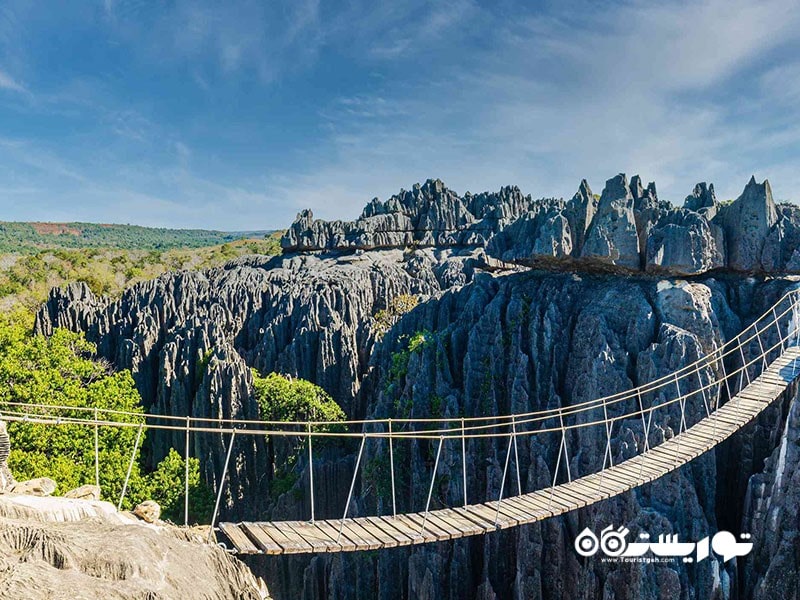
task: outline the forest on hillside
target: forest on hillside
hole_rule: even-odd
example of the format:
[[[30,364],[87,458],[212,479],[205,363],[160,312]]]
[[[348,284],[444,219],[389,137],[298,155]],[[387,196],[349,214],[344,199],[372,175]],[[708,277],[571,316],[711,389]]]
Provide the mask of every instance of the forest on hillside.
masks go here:
[[[133,225],[83,223],[79,222],[61,223],[23,222],[0,222],[0,253],[35,253],[44,248],[110,248],[134,250],[165,250],[181,248],[198,248],[222,244],[248,238],[262,238],[270,234],[271,231],[227,232],[193,229],[152,228]]]
[[[7,310],[17,304],[32,310],[46,299],[50,289],[74,282],[84,282],[97,294],[116,296],[129,286],[141,281],[154,278],[166,272],[190,269],[203,269],[221,265],[240,256],[251,254],[274,255],[280,250],[278,237],[271,233],[264,236],[196,246],[199,239],[193,239],[190,245],[173,247],[165,250],[151,247],[158,234],[145,235],[137,244],[125,249],[117,246],[76,248],[55,244],[28,252],[10,252],[0,243],[0,310]],[[135,235],[130,244],[136,243]]]

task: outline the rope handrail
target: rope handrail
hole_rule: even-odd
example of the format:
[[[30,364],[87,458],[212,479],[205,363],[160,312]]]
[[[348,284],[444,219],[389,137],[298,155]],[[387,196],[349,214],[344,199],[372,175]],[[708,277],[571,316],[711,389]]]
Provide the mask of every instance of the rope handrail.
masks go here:
[[[415,419],[408,418],[332,421],[276,421],[177,416],[98,408],[12,402],[1,402],[2,406],[28,408],[40,412],[47,409],[94,413],[108,416],[120,416],[142,420],[152,429],[185,431],[187,426],[194,431],[230,432],[235,429],[241,432],[249,431],[272,435],[293,436],[305,436],[310,429],[310,435],[324,437],[359,437],[360,432],[336,432],[314,431],[320,427],[359,425],[366,426],[392,423],[405,425],[436,423],[440,428],[420,430],[395,430],[392,436],[418,438],[425,434],[435,435],[461,432],[462,428],[451,428],[450,424],[471,423],[463,428],[464,432],[510,427],[514,420],[518,426],[576,415],[636,398],[640,395],[654,392],[689,377],[697,377],[699,368],[713,367],[729,356],[760,337],[761,333],[776,325],[780,334],[780,319],[797,308],[800,301],[797,290],[793,290],[784,295],[774,306],[733,338],[712,352],[681,368],[640,386],[601,398],[548,410],[513,414],[477,417],[450,417]],[[795,333],[787,329],[787,336],[779,335],[779,341],[745,364],[721,378],[715,378],[691,394],[710,389],[737,375],[775,350]],[[639,416],[686,398],[685,395],[649,408],[613,417],[612,422],[625,418]],[[780,315],[774,309],[793,294],[797,297]],[[751,328],[755,333],[724,352],[725,348],[740,338]],[[147,421],[179,421],[185,425],[171,426]],[[597,420],[568,426],[569,429],[595,425]],[[757,326],[761,321],[771,316],[771,322],[761,330]],[[383,432],[367,432],[368,437],[387,437]],[[231,424],[227,427],[197,426],[203,424]],[[120,422],[106,419],[97,422],[101,424],[115,424]],[[284,428],[301,427],[304,431],[288,431]],[[549,429],[537,429],[536,432],[543,433]],[[483,421],[484,425],[471,425]],[[88,419],[79,422],[94,422]],[[248,429],[253,424],[257,429]],[[448,428],[440,427],[446,423]]]
[[[508,428],[588,412],[588,410],[569,410],[577,407],[565,407],[564,411],[549,416],[520,420],[517,415],[512,415],[513,421],[508,423],[495,423],[449,428],[429,429],[420,431],[406,430],[394,430],[390,433],[385,431],[288,431],[280,429],[249,429],[243,426],[250,424],[274,424],[260,421],[242,422],[233,421],[239,426],[225,427],[209,427],[189,426],[190,432],[246,435],[291,437],[368,438],[418,439],[437,440],[441,437],[450,438],[480,439],[508,437]],[[694,396],[703,391],[712,389],[742,374],[800,331],[799,327],[789,331],[774,344],[733,371],[727,372],[723,378],[711,380],[706,384],[687,393],[646,408],[608,418],[554,427],[516,431],[514,437],[522,437],[565,430],[582,429],[646,415]],[[65,424],[95,426],[139,427],[144,423],[133,421],[116,421],[97,419],[87,419],[44,413],[33,415],[28,412],[2,411],[0,418],[11,421],[44,424]],[[185,432],[188,426],[168,425],[157,423],[145,424],[148,429]],[[143,413],[124,413],[129,415],[159,420],[162,416]],[[35,404],[23,404],[27,408],[38,410],[47,406]],[[466,433],[500,428],[504,430],[493,433]],[[382,419],[365,423],[383,423]],[[72,411],[75,407],[58,407]],[[447,418],[433,422],[450,422]],[[588,409],[603,408],[602,404]],[[344,422],[331,422],[340,426]],[[2,403],[19,405],[23,403]],[[674,376],[669,382],[675,382]],[[287,423],[278,422],[281,426]]]
[[[760,334],[777,324],[780,335],[780,319],[798,307],[800,299],[795,289],[784,295],[775,305],[733,338],[712,352],[681,368],[640,386],[614,394],[580,403],[547,410],[513,414],[476,417],[402,418],[332,421],[285,421],[249,420],[165,415],[99,408],[12,402],[1,402],[1,406],[26,408],[37,411],[52,410],[91,412],[95,415],[118,416],[142,420],[152,429],[183,431],[188,427],[193,431],[242,432],[248,431],[281,436],[306,436],[310,431],[310,435],[324,437],[359,437],[361,432],[342,432],[314,431],[320,427],[361,425],[365,428],[371,425],[404,424],[408,425],[435,423],[439,428],[421,430],[395,430],[392,436],[418,438],[424,434],[437,435],[510,427],[513,421],[519,426],[576,415],[636,398],[640,395],[654,392],[689,377],[696,377],[699,369],[721,364],[724,358],[740,350],[746,344],[760,338]],[[710,389],[737,375],[759,361],[796,333],[787,329],[787,336],[779,335],[779,341],[748,362],[721,378],[715,378],[691,394]],[[612,417],[611,422],[648,413],[688,397],[684,396],[641,410]],[[774,309],[793,294],[797,297],[779,315]],[[599,421],[589,421],[566,426],[572,428],[596,425]],[[732,347],[733,343],[751,329],[755,330],[754,334]],[[180,426],[162,425],[156,421],[179,421],[184,424]],[[771,316],[771,322],[762,329],[757,328],[758,323]],[[387,437],[384,432],[366,432],[369,437]],[[97,422],[104,425],[121,423],[108,418]],[[229,427],[198,426],[198,424],[220,424],[229,423]],[[451,428],[450,424],[461,424],[462,422],[471,424],[462,428]],[[288,431],[284,428],[301,427],[304,431]],[[93,424],[94,420],[71,420]],[[16,411],[3,411],[4,414],[21,414]],[[64,417],[48,415],[63,421]],[[542,434],[550,429],[537,429]],[[483,421],[484,425],[471,425]],[[257,429],[248,429],[253,424]]]

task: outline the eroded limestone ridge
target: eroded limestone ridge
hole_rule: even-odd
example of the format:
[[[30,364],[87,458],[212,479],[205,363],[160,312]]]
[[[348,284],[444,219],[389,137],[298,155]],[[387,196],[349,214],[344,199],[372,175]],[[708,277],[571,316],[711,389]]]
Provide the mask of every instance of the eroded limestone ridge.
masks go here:
[[[749,273],[777,273],[800,272],[800,208],[792,204],[775,205],[768,180],[760,184],[752,177],[736,201],[721,204],[716,198],[713,184],[698,183],[680,208],[658,198],[654,182],[645,187],[638,175],[629,180],[622,173],[607,181],[600,197],[595,196],[584,179],[572,199],[533,198],[516,187],[505,187],[496,193],[458,195],[438,180],[429,180],[382,202],[374,198],[355,221],[315,221],[310,210],[302,211],[281,240],[285,252],[363,250],[414,247],[485,248],[488,255],[506,262],[535,267],[601,268],[678,275],[695,275],[718,269]]]
[[[107,599],[148,598],[212,598],[220,600],[264,600],[270,597],[264,582],[252,574],[246,566],[216,545],[205,543],[205,537],[195,530],[167,525],[158,526],[144,524],[115,511],[108,503],[53,497],[0,495],[0,599],[100,598]]]

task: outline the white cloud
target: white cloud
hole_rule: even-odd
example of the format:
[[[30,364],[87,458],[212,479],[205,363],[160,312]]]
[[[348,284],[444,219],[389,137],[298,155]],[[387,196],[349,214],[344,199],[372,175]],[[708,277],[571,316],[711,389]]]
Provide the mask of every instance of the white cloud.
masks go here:
[[[0,89],[10,90],[16,92],[25,92],[27,91],[25,87],[3,70],[0,70]]]

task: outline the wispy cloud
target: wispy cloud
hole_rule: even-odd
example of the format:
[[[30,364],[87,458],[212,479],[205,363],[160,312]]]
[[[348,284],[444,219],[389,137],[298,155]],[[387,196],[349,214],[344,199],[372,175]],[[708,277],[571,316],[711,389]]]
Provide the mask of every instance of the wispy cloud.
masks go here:
[[[184,64],[193,72],[196,81],[201,88],[209,88],[208,74],[202,72],[212,69],[223,75],[255,75],[265,82],[272,81],[285,71],[302,64],[316,53],[318,46],[316,41],[319,13],[318,0],[298,0],[283,6],[249,0],[238,2],[235,7],[210,1],[178,0],[168,5],[153,6],[134,0],[106,0],[105,8],[114,34],[129,45],[134,52],[141,52],[162,65]]]
[[[473,20],[481,12],[474,0],[446,0],[441,2],[405,3],[385,3],[392,8],[381,10],[379,4],[371,4],[359,11],[360,15],[349,15],[362,36],[361,40],[370,57],[377,59],[392,59],[417,55],[439,45],[450,36],[458,36],[458,27]]]
[[[10,90],[16,92],[27,92],[26,88],[20,83],[3,70],[0,70],[0,89]]]
[[[751,172],[772,177],[777,190],[799,189],[800,173],[776,166],[786,161],[786,154],[775,156],[775,145],[795,144],[788,156],[798,156],[796,126],[786,127],[799,116],[795,103],[788,113],[775,110],[775,103],[788,104],[779,83],[785,81],[791,95],[794,67],[781,66],[758,78],[764,64],[783,64],[786,48],[799,40],[800,11],[795,3],[782,1],[755,3],[712,0],[704,3],[664,2],[630,2],[600,10],[591,2],[568,2],[547,13],[517,14],[513,21],[481,14],[482,47],[469,52],[469,60],[458,59],[465,47],[446,48],[453,40],[440,40],[444,52],[452,52],[448,62],[435,65],[439,76],[429,80],[423,65],[417,81],[403,83],[403,98],[383,120],[370,119],[370,109],[398,85],[391,81],[376,97],[340,98],[325,115],[331,120],[334,149],[324,169],[318,163],[281,192],[289,202],[303,197],[324,216],[344,216],[345,206],[351,215],[375,192],[392,193],[390,181],[399,186],[427,176],[441,176],[458,191],[496,188],[514,182],[536,196],[570,196],[583,176],[600,189],[605,179],[622,170],[656,180],[663,196],[679,204],[697,180],[714,180],[722,196],[736,197]],[[742,115],[741,103],[766,109]]]

